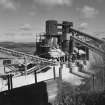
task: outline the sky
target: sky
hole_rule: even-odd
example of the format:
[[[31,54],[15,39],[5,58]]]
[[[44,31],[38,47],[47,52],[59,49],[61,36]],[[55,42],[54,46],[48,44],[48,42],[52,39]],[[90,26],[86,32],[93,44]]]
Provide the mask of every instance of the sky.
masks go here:
[[[82,31],[95,36],[96,37],[104,37],[105,33],[105,0],[0,0],[0,41],[6,41],[25,42],[35,42],[35,36],[36,34],[45,32],[45,21],[48,20],[56,20],[60,23],[63,21],[72,21],[74,24],[74,28]]]

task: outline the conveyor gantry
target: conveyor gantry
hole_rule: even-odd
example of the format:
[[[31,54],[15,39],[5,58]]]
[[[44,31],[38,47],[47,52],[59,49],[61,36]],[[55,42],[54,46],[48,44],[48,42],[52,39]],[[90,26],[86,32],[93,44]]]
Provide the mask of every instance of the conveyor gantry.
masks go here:
[[[74,41],[75,41],[87,47],[91,50],[95,52],[95,53],[99,53],[98,54],[103,56],[104,54],[105,56],[105,52],[99,48],[96,47],[91,45],[92,44],[89,44],[78,39],[74,37],[72,37]]]
[[[73,33],[72,34],[71,38],[75,41],[83,45],[84,46],[85,46],[96,53],[98,53],[98,54],[103,56],[104,54],[105,56],[105,51],[104,51],[98,47],[100,46],[100,45],[105,44],[105,41],[102,40],[92,36],[83,32],[77,30],[70,27],[69,29],[69,33]],[[77,36],[81,36],[85,38],[86,40],[86,38],[90,40],[91,41],[92,40],[98,44],[99,46],[93,45],[95,44],[90,44],[85,40],[86,41],[82,40],[80,40],[82,39]]]
[[[104,43],[105,43],[105,41],[102,40],[97,38],[85,33],[72,28],[69,28],[69,32],[73,32],[72,33],[77,35],[78,36],[83,36],[92,40],[96,41],[96,42],[101,44]]]
[[[11,56],[26,58],[24,57],[31,59],[32,60],[40,63],[41,62],[45,62],[49,64],[50,65],[54,65],[56,63],[54,61],[50,61],[46,59],[36,56],[29,54],[25,54],[27,53],[20,52],[13,50],[1,47],[0,48],[0,52],[5,53],[9,55],[13,55]]]
[[[32,73],[41,71],[42,69],[47,67],[50,66],[56,65],[57,63],[53,61],[50,61],[46,59],[36,56],[28,54],[21,52],[20,52],[13,50],[1,47],[0,48],[0,52],[7,54],[7,55],[11,55],[17,58],[19,57],[20,58],[25,58],[26,59],[25,62],[27,59],[27,58],[33,61],[36,65],[30,69],[25,69],[22,73],[18,70],[13,69],[15,70],[10,69],[13,70],[8,72],[9,73],[2,74],[1,73],[0,78],[7,78],[7,76],[11,74],[16,77],[18,76],[30,74]],[[8,67],[10,65],[5,65],[5,67]],[[24,65],[27,66],[27,64]],[[11,65],[10,66],[11,68]]]

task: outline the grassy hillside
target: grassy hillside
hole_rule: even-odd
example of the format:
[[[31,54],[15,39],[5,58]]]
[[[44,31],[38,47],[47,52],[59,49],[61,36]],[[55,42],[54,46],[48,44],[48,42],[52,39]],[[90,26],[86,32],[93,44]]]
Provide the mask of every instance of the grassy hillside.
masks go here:
[[[82,88],[82,89],[79,87],[72,86],[71,84],[65,82],[61,82],[61,85],[59,85],[63,87],[59,87],[57,96],[56,97],[53,105],[104,105],[105,103],[105,90],[104,92],[98,91],[100,92],[94,91],[86,91],[85,88]]]
[[[22,43],[10,42],[0,42],[0,46],[6,48],[11,49],[22,52],[30,54],[34,54],[35,50],[35,43],[33,42]]]

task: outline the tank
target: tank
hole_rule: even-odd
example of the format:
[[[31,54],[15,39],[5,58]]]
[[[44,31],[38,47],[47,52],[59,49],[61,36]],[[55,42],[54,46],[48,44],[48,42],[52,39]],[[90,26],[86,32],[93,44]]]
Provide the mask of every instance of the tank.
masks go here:
[[[57,25],[57,21],[55,20],[47,20],[46,23],[46,34],[49,35],[57,35],[58,34]]]
[[[73,27],[73,22],[63,21],[63,23],[61,24],[71,27]]]
[[[63,35],[62,36],[63,40],[68,40],[67,33],[69,33],[69,28],[73,26],[73,22],[63,21],[62,26],[62,33]]]

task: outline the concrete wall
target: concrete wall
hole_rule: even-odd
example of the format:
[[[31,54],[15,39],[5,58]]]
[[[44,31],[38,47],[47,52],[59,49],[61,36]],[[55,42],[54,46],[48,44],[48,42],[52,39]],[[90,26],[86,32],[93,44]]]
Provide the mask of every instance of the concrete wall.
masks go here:
[[[5,91],[0,93],[0,105],[47,105],[48,103],[48,98],[46,84],[45,82],[41,82],[39,83],[30,85],[21,87],[20,88],[16,88],[10,91]]]

